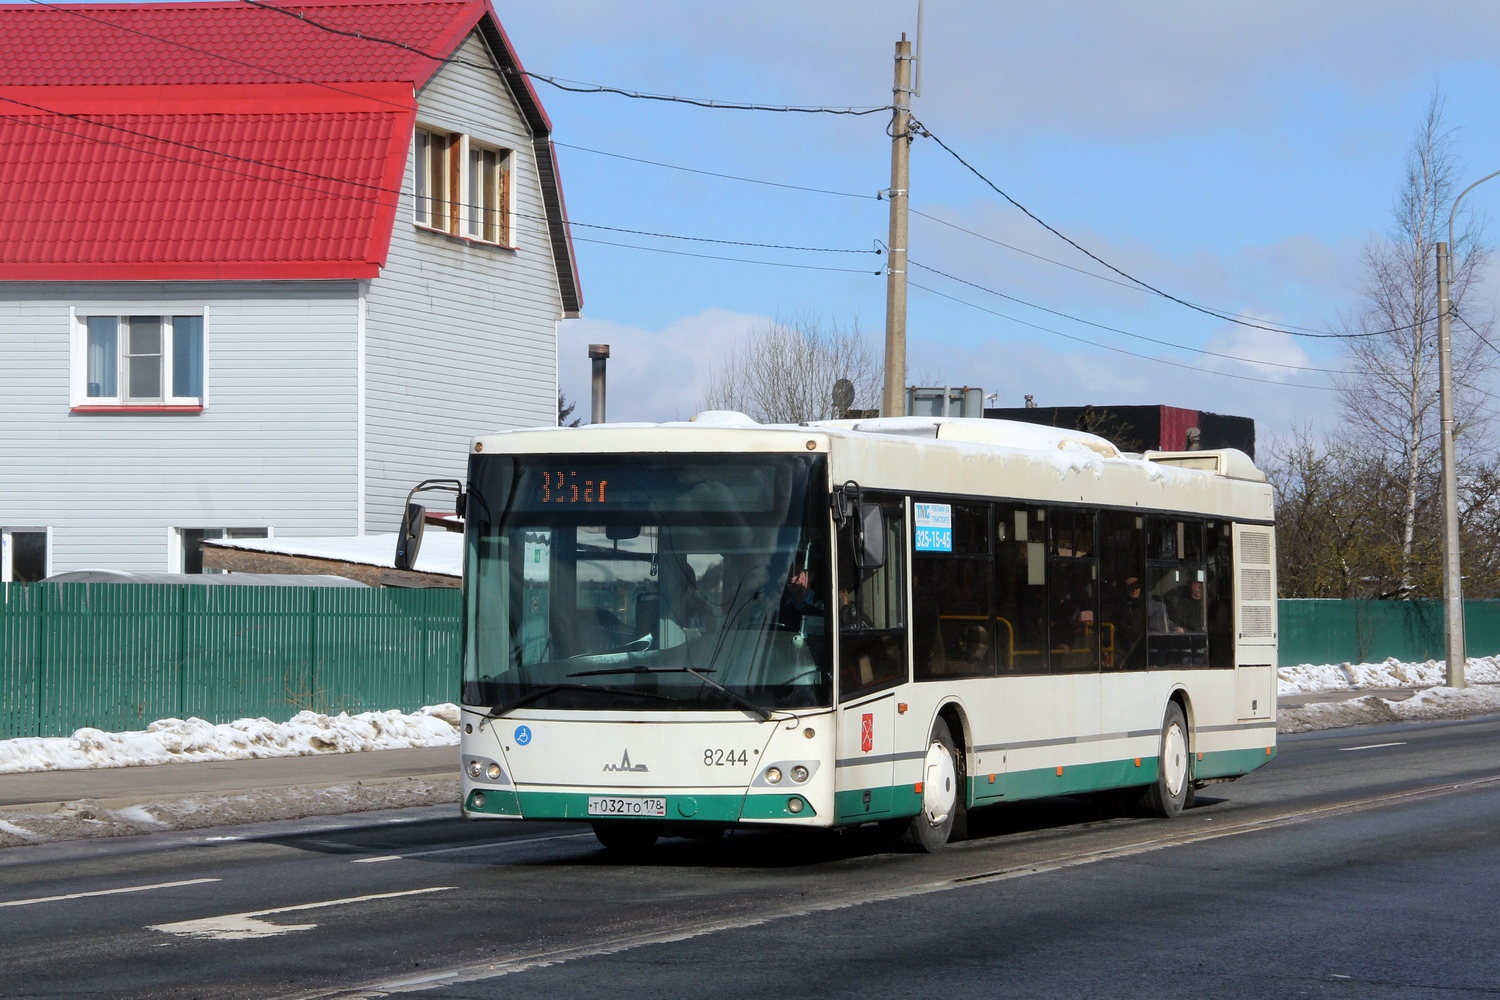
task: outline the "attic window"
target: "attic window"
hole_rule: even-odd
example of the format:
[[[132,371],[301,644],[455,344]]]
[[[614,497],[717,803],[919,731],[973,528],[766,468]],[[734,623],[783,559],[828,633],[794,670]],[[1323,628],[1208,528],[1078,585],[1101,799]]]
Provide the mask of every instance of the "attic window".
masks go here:
[[[469,143],[467,190],[469,194],[467,207],[468,223],[466,235],[485,242],[510,246],[509,218],[510,154],[504,150]]]
[[[414,166],[414,221],[417,226],[485,243],[511,246],[511,151],[474,140],[467,135],[418,126],[415,135]]]
[[[419,128],[416,132],[415,168],[416,224],[451,233],[457,234],[459,229],[459,210],[454,195],[460,188],[460,136]]]

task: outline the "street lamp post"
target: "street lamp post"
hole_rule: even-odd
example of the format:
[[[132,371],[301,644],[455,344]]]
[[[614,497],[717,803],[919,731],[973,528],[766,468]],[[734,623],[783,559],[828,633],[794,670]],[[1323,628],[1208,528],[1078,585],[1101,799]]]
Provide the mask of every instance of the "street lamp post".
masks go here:
[[[1465,688],[1466,644],[1462,590],[1454,431],[1455,423],[1452,367],[1450,273],[1454,220],[1459,203],[1474,188],[1500,174],[1498,170],[1469,185],[1454,199],[1448,221],[1448,242],[1437,244],[1437,269],[1439,308],[1439,374],[1443,508],[1444,512],[1444,607],[1448,687]]]

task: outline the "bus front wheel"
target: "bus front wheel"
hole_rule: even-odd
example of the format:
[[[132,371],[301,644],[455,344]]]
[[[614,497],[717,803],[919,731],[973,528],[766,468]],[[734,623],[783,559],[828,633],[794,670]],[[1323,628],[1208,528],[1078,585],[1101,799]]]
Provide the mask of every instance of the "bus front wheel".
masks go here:
[[[611,853],[622,855],[640,855],[651,849],[659,838],[661,830],[657,824],[626,821],[601,821],[592,822],[593,832],[602,846]]]
[[[935,723],[923,767],[922,809],[906,823],[899,836],[900,845],[911,850],[928,853],[937,851],[947,843],[953,831],[958,814],[963,808],[963,790],[960,786],[961,768],[955,742],[946,721],[940,718]]]
[[[1158,760],[1158,773],[1156,782],[1147,788],[1142,799],[1142,805],[1149,815],[1161,818],[1176,818],[1189,802],[1192,792],[1192,770],[1188,728],[1181,708],[1175,701],[1169,703],[1162,726]]]

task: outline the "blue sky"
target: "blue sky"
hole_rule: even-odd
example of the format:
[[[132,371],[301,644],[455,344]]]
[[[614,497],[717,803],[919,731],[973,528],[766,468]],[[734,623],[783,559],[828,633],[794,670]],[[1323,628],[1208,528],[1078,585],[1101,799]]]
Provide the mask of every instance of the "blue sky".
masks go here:
[[[922,83],[914,115],[1019,202],[1109,262],[1182,298],[1276,323],[1324,329],[1357,306],[1361,248],[1388,226],[1407,145],[1434,87],[1442,87],[1466,182],[1500,167],[1500,6],[1474,2],[1187,3],[927,2]],[[1311,367],[1339,367],[1338,344],[1240,328],[1066,267],[1108,273],[1000,200],[929,139],[912,147],[912,208],[1059,263],[1045,262],[913,216],[911,259],[1031,303],[1187,347],[1168,349],[1041,313],[913,267],[912,280],[963,303],[912,288],[908,324],[911,379],[979,385],[1014,406],[1029,392],[1042,404],[1164,403],[1254,416],[1263,439],[1304,420],[1328,428],[1337,418],[1336,400],[1324,376],[1202,356],[1202,350]],[[574,222],[708,238],[865,251],[887,237],[887,205],[868,196],[889,185],[888,120],[726,111],[562,91],[537,83],[555,127],[569,212]],[[659,240],[579,227],[575,233],[585,297],[584,319],[562,324],[560,374],[564,392],[587,410],[589,342],[611,342],[610,419],[670,419],[696,412],[709,374],[737,340],[777,315],[859,323],[877,345],[884,326],[883,258],[867,253],[810,253]],[[917,0],[731,3],[654,0],[539,4],[497,0],[497,10],[526,67],[537,73],[638,91],[737,101],[839,106],[888,104],[895,38],[916,33]],[[742,183],[631,162],[586,149],[861,196],[848,197]],[[855,273],[726,262],[583,242],[593,240],[862,272]],[[1500,182],[1468,198],[1480,212],[1500,203]],[[1500,292],[1500,274],[1477,293],[1489,305]]]

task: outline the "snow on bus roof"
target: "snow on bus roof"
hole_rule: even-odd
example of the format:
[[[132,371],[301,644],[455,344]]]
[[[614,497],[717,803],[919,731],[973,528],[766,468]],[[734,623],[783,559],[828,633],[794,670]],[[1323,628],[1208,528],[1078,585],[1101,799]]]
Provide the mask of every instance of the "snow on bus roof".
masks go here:
[[[1133,465],[1153,482],[1197,480],[1204,476],[1266,481],[1247,456],[1232,450],[1192,453],[1191,459],[1178,455],[1125,453],[1107,439],[1084,431],[990,418],[911,416],[818,421],[799,424],[763,424],[738,411],[712,410],[702,412],[687,421],[596,424],[575,428],[548,428],[503,432],[496,435],[556,432],[560,433],[671,430],[740,430],[779,433],[806,433],[810,431],[835,437],[887,436],[984,450],[1013,452],[1033,464],[1049,466],[1061,476],[1090,473],[1101,477],[1105,462]]]

